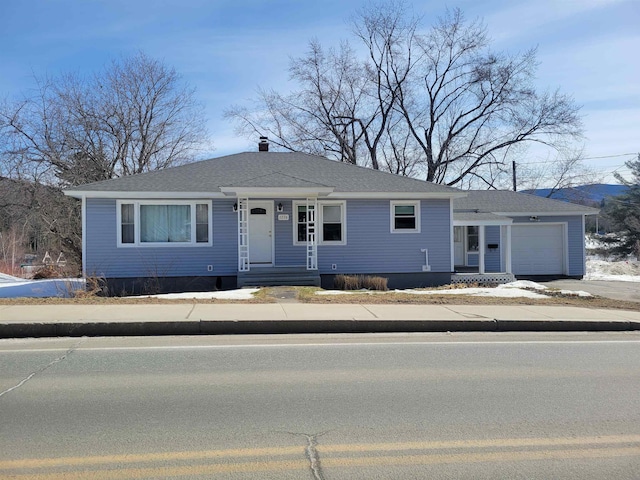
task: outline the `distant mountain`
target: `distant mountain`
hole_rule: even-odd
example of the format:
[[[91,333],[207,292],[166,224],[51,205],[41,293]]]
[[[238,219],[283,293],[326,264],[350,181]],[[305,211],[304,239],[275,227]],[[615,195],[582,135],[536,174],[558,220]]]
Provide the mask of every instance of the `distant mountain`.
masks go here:
[[[592,184],[560,189],[556,191],[549,197],[549,194],[553,189],[542,189],[526,190],[522,192],[569,202],[589,205],[594,204],[599,205],[604,198],[624,194],[628,187],[617,184]]]

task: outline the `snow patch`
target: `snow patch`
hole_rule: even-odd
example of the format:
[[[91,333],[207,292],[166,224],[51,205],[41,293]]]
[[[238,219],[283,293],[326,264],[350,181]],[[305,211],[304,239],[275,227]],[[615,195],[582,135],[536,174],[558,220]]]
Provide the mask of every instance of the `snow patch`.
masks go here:
[[[171,293],[165,294],[146,295],[138,298],[149,298],[172,299],[218,299],[241,300],[248,300],[253,298],[253,294],[260,290],[257,288],[247,288],[245,289],[240,289],[224,291],[200,292]]]
[[[544,299],[550,296],[541,293],[549,288],[533,281],[519,280],[509,283],[499,285],[496,287],[438,289],[420,289],[394,290],[393,293],[402,293],[418,295],[465,295],[481,297],[516,298]],[[317,291],[315,295],[344,295],[365,293],[370,294],[392,293],[388,292],[362,290],[352,291],[330,290]],[[582,297],[587,297],[591,296],[588,292],[578,291],[562,290],[561,294]]]
[[[86,279],[67,278],[65,279],[24,280],[12,281],[6,281],[0,282],[0,298],[15,298],[26,297],[33,298],[56,297],[62,297],[67,298],[72,297],[75,291],[84,291],[86,286]]]
[[[406,290],[402,291],[398,290],[397,292],[422,295],[465,295],[481,297],[515,298],[529,298],[538,299],[549,298],[546,295],[515,287],[505,288],[486,288],[464,288],[445,290]]]
[[[569,296],[588,297],[592,297],[593,295],[585,291],[579,291],[563,290],[559,290],[560,294]]]
[[[524,280],[518,280],[504,284],[499,285],[495,288],[510,288],[527,289],[542,290],[546,290],[549,288],[545,286],[532,281]]]

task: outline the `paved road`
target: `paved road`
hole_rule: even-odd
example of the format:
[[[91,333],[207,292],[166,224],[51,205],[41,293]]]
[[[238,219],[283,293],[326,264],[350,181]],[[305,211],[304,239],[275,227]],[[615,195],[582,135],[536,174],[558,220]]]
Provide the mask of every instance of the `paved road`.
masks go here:
[[[580,290],[599,296],[616,300],[633,301],[640,302],[640,284],[633,282],[586,280],[559,279],[547,282],[539,282],[551,288],[577,291]]]
[[[189,337],[29,340],[0,341],[0,478],[209,478],[338,479],[407,478],[640,479],[640,333],[611,334],[446,334]]]

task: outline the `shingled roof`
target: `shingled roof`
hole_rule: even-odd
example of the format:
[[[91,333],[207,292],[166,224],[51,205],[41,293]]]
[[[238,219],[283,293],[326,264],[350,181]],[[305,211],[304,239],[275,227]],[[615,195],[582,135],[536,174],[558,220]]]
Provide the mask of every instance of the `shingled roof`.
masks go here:
[[[467,196],[453,200],[454,212],[484,212],[514,214],[522,213],[527,215],[532,213],[541,214],[547,213],[552,214],[556,213],[597,214],[600,210],[593,208],[568,202],[550,199],[530,194],[498,190],[488,190],[484,191],[475,190],[466,192]]]
[[[331,189],[335,193],[349,193],[353,192],[372,193],[378,192],[406,194],[437,194],[445,196],[464,195],[462,191],[450,187],[330,160],[320,156],[287,152],[247,152],[196,162],[172,168],[77,186],[64,191],[70,195],[77,196],[85,194],[95,196],[108,192],[142,192],[157,193],[161,192],[218,193],[235,188],[308,188]]]

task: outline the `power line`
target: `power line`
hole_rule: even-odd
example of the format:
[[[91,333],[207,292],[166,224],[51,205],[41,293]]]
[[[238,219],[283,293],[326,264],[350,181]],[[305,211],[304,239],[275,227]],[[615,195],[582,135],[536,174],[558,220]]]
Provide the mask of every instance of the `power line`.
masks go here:
[[[599,159],[612,158],[628,156],[636,156],[639,154],[637,153],[628,153],[626,154],[620,154],[604,156],[591,157],[587,157],[581,158],[584,160]]]

